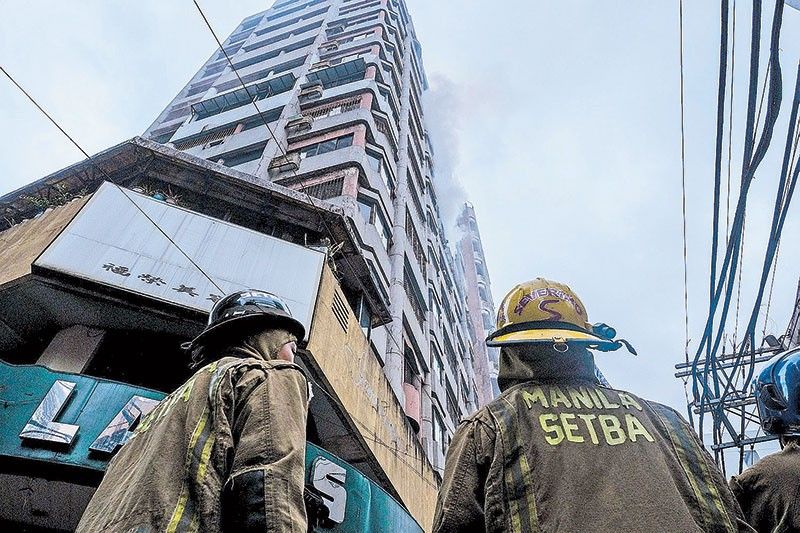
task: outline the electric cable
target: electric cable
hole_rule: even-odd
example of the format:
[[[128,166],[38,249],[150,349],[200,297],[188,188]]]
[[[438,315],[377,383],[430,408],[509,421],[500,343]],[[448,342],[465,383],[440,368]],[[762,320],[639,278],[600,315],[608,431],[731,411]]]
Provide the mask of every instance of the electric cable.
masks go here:
[[[729,243],[714,295],[713,302],[700,344],[692,364],[694,397],[700,401],[701,413],[705,411],[705,403],[710,392],[708,383],[697,378],[697,366],[702,352],[707,342],[714,342],[711,353],[715,355],[718,349],[728,312],[738,263],[738,256],[740,249],[741,229],[746,207],[747,194],[756,171],[764,157],[771,141],[780,108],[782,94],[780,64],[778,59],[780,30],[782,22],[782,4],[777,2],[773,19],[770,46],[770,61],[774,66],[770,76],[768,106],[763,130],[757,144],[755,134],[755,111],[757,95],[758,57],[760,48],[761,8],[761,0],[754,0],[751,42],[751,55],[750,84],[741,187]],[[724,289],[725,294],[720,319],[720,328],[715,337],[713,330],[718,306]],[[703,420],[701,416],[700,421],[701,435]]]
[[[710,258],[709,309],[712,307],[716,282],[717,252],[719,240],[719,222],[722,156],[724,133],[725,111],[727,80],[727,75],[729,16],[729,0],[721,0],[721,9],[720,40],[717,109],[714,178],[714,184],[712,206],[712,236]],[[706,347],[706,363],[704,367],[704,380],[708,379],[707,375],[710,368],[714,366],[715,361],[711,351],[710,342]],[[714,379],[715,393],[718,394],[718,383]]]
[[[746,342],[742,345],[736,359],[736,365],[740,364],[748,347],[752,350],[755,346],[755,328],[769,273],[772,266],[786,217],[800,173],[800,166],[790,170],[792,150],[798,125],[798,108],[800,108],[800,63],[798,69],[788,135],[773,216],[773,220],[759,286],[754,306],[745,335]],[[744,388],[748,386],[754,370],[754,365],[750,364],[744,383]],[[727,383],[723,392],[724,396],[732,383]]]
[[[76,142],[74,138],[67,133],[53,118],[1,65],[0,70],[27,98],[85,157],[105,178],[108,182],[114,185],[159,231],[163,236],[167,238],[172,245],[220,292],[224,292],[217,284],[154,220],[126,193],[123,188],[116,184],[100,165]]]
[[[727,176],[726,195],[726,242],[725,247],[727,248],[730,237],[730,202],[731,180],[732,147],[733,117],[735,81],[736,31],[736,0],[733,0],[732,8],[731,55],[730,96],[728,125],[728,135]]]
[[[681,189],[682,223],[683,267],[684,303],[684,314],[685,336],[684,341],[685,363],[689,365],[689,325],[688,302],[688,257],[687,234],[686,179],[685,134],[684,60],[683,48],[684,44],[683,23],[683,0],[679,0],[679,53],[680,75],[680,126],[681,136],[680,140],[681,158]],[[688,375],[683,380],[686,399],[689,406],[688,389]],[[691,407],[688,407],[688,413],[689,421],[693,419]]]
[[[772,270],[772,275],[764,320],[764,323],[762,331],[762,337],[766,337],[766,332],[771,305],[772,298],[775,281],[781,243],[779,239],[776,249],[775,258]],[[790,169],[794,170],[797,166],[798,144],[800,140],[800,127],[797,134],[795,135],[793,151],[791,159]],[[784,196],[783,202],[786,201]]]

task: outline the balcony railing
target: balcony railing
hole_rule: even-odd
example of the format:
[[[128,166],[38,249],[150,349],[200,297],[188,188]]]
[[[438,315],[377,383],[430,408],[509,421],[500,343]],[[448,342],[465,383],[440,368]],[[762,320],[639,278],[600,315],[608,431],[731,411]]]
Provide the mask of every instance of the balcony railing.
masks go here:
[[[235,124],[218,130],[210,131],[202,135],[176,142],[172,145],[178,150],[186,150],[198,146],[219,141],[235,133],[238,124]]]
[[[329,116],[348,112],[359,108],[361,101],[361,96],[357,96],[316,107],[303,111],[303,115],[315,119],[324,118]]]
[[[341,196],[344,188],[344,178],[342,177],[328,181],[314,184],[303,187],[301,183],[290,184],[289,187],[295,190],[301,191],[315,198],[325,200],[340,196]]]

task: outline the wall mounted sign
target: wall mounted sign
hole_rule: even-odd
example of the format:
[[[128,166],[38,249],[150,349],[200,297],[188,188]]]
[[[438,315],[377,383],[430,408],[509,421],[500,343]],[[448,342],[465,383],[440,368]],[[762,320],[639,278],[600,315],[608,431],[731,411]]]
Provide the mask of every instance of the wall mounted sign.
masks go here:
[[[30,365],[16,365],[0,362],[0,459],[11,458],[72,466],[89,471],[102,472],[115,449],[127,440],[129,430],[164,397],[164,393],[122,383],[76,374],[54,372],[42,366]]]
[[[214,303],[226,293],[249,288],[261,289],[274,293],[287,302],[293,314],[309,332],[325,257],[323,252],[301,246],[172,205],[105,182],[62,232],[34,262],[36,266],[114,287],[196,310],[208,312]]]
[[[44,367],[33,365],[13,365],[0,361],[0,472],[8,459],[47,464],[49,473],[55,473],[59,466],[77,467],[100,475],[117,449],[128,439],[130,430],[165,397],[163,393],[108,380],[77,374],[54,372]],[[315,531],[348,532],[399,531],[415,533],[423,531],[409,513],[384,490],[357,469],[321,448],[309,443],[306,450],[306,483],[321,495],[329,518]]]

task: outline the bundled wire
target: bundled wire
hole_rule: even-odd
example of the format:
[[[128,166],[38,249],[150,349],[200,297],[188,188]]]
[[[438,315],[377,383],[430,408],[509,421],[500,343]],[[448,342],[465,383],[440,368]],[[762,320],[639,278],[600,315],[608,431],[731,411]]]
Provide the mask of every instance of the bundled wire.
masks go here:
[[[699,433],[703,432],[704,411],[709,398],[721,398],[715,393],[720,384],[711,387],[708,382],[709,367],[713,368],[722,338],[731,300],[736,274],[738,269],[748,192],[756,171],[763,160],[771,141],[782,102],[782,80],[779,59],[779,46],[783,9],[783,2],[776,2],[772,25],[770,51],[769,94],[764,126],[757,144],[755,139],[760,46],[761,32],[761,0],[754,0],[753,5],[751,41],[750,78],[745,140],[740,191],[730,237],[718,279],[715,271],[711,277],[711,293],[708,317],[703,334],[692,364],[694,402],[700,406]],[[697,369],[704,351],[706,356],[702,377]],[[712,372],[712,380],[718,380],[717,372]],[[719,325],[715,335],[714,326],[718,321]],[[719,228],[715,226],[711,231],[717,233]],[[727,57],[720,53],[721,62]],[[722,310],[716,318],[721,302]],[[749,343],[742,343],[745,348]],[[721,145],[717,143],[720,151]]]
[[[754,347],[756,326],[769,276],[779,246],[781,235],[788,211],[800,173],[800,166],[796,165],[791,169],[793,149],[797,145],[798,139],[797,131],[798,111],[800,107],[800,64],[798,64],[795,92],[780,179],[774,207],[772,223],[757,294],[742,344],[737,354],[736,366],[738,366],[748,351],[748,347]],[[754,366],[750,364],[743,385],[743,389],[748,387],[754,372]],[[733,379],[728,379],[722,392],[723,398],[733,386]]]

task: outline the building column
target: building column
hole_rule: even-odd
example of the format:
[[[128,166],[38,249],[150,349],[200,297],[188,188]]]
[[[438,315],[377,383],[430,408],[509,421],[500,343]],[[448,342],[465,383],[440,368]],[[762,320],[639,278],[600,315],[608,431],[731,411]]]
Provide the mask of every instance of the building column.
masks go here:
[[[36,363],[58,372],[83,373],[88,367],[99,348],[105,336],[105,330],[97,329],[82,325],[73,325],[58,332],[39,358]]]
[[[399,159],[397,166],[393,221],[392,226],[392,245],[389,252],[391,267],[390,290],[390,301],[392,320],[388,327],[390,337],[387,343],[385,373],[401,404],[405,406],[403,389],[404,371],[404,338],[403,315],[406,298],[404,286],[406,245],[405,223],[407,204],[409,195],[407,178],[408,158],[408,137],[410,133],[408,126],[408,119],[410,111],[410,98],[411,44],[408,37],[404,59],[400,117],[400,135],[398,151]]]

